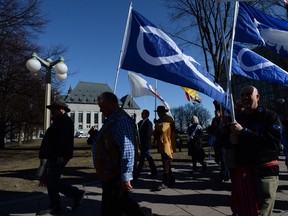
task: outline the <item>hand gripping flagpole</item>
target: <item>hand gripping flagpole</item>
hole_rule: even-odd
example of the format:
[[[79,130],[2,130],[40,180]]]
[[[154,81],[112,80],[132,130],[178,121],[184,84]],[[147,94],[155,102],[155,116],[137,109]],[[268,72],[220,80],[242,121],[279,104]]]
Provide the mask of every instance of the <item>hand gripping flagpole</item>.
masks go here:
[[[114,88],[113,92],[114,94],[116,93],[116,89],[119,75],[121,63],[122,63],[122,56],[124,47],[126,43],[127,35],[129,20],[131,19],[132,5],[132,0],[130,3],[128,15],[126,22],[126,25],[123,39],[122,44],[122,48],[121,48],[119,60],[117,70],[114,84]]]

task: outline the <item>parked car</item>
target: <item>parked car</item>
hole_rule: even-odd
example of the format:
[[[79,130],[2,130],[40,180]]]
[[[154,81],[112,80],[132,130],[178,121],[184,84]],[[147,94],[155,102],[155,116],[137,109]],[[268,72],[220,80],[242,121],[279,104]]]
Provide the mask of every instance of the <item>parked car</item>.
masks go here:
[[[89,136],[88,132],[87,134],[81,134],[77,137],[80,138],[88,138]]]

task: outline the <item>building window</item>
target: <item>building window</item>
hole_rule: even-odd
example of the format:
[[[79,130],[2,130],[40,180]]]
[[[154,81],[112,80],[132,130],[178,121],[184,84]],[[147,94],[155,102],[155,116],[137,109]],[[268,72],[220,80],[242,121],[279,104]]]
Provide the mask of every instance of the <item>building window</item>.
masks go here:
[[[91,124],[91,113],[87,113],[86,116],[86,124]]]
[[[94,113],[94,124],[98,124],[98,116],[99,114],[98,113]]]
[[[83,123],[83,113],[78,113],[78,121],[79,123]]]
[[[70,113],[70,117],[73,122],[74,124],[75,122],[75,113]]]

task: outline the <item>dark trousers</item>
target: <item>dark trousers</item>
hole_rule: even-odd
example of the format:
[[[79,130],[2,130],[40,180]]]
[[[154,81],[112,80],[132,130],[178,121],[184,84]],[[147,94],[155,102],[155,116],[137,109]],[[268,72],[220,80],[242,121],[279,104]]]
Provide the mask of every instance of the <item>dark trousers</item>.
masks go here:
[[[220,171],[219,175],[221,180],[225,180],[225,181],[230,179],[230,174],[228,166],[225,160],[224,159],[223,153],[221,153],[220,158]]]
[[[165,153],[161,153],[161,157],[163,168],[163,170],[162,183],[168,186],[173,186],[175,183],[175,179],[173,175],[171,167],[171,163],[172,159]]]
[[[193,171],[197,171],[197,162],[199,162],[202,166],[204,170],[206,167],[205,160],[204,162],[205,157],[205,153],[203,149],[202,148],[200,149],[196,149],[196,148],[192,150],[191,155],[192,157]]]
[[[121,216],[123,212],[124,213],[129,216],[134,216],[138,215],[141,216],[142,214],[140,211],[140,207],[136,201],[132,199],[129,195],[129,192],[125,191],[122,191],[121,186],[121,178],[122,177],[118,176],[110,180],[103,182],[102,183],[102,193],[101,212],[101,216]]]
[[[59,207],[61,203],[60,202],[60,193],[72,199],[76,199],[80,197],[82,195],[82,191],[80,190],[76,187],[72,186],[65,180],[61,179],[61,175],[65,167],[69,160],[68,160],[61,164],[58,164],[56,159],[54,160],[48,160],[47,179],[47,186],[48,194],[50,201],[50,207]]]
[[[138,166],[136,172],[136,179],[139,176],[142,171],[144,165],[145,159],[146,158],[149,164],[149,165],[151,172],[152,175],[156,175],[157,173],[157,171],[156,166],[152,157],[149,149],[147,150],[140,151],[142,152],[140,154]]]

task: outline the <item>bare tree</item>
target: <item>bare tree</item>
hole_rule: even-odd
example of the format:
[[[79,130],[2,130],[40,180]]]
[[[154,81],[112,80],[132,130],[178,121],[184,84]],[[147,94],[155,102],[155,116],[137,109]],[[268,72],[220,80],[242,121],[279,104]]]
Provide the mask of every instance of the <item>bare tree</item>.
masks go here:
[[[37,38],[37,34],[41,32],[42,27],[47,23],[45,16],[40,14],[39,6],[39,1],[37,0],[18,1],[12,0],[2,0],[0,6],[0,149],[5,147],[4,139],[7,133],[11,133],[11,139],[14,131],[23,127],[23,122],[31,121],[33,118],[38,119],[34,116],[28,115],[30,106],[38,105],[35,98],[41,96],[37,94],[44,91],[38,89],[42,87],[37,85],[38,81],[31,77],[25,66],[26,59],[34,51],[39,50],[37,45],[33,42]],[[39,88],[35,89],[38,86]]]
[[[175,124],[177,129],[181,132],[183,132],[185,129],[185,118],[184,111],[182,107],[177,107],[179,108],[172,109],[171,112],[175,120]]]
[[[225,33],[226,32],[225,38],[229,38],[230,32],[226,29],[229,29],[228,22],[228,15],[230,7],[230,4],[219,4],[215,1],[207,0],[167,0],[166,3],[171,12],[171,20],[177,23],[178,28],[173,36],[182,41],[182,45],[197,47],[202,49],[205,62],[205,66],[208,72],[214,72],[215,79],[216,83],[220,81],[220,72],[224,65],[224,49],[222,41],[221,24]],[[220,22],[220,12],[222,12],[222,24]]]
[[[188,104],[170,110],[174,118],[175,123],[177,128],[178,129],[182,132],[186,131],[189,126],[190,126],[191,122],[192,116],[195,115],[199,118],[200,123],[203,127],[207,127],[208,126],[211,119],[211,116],[208,110],[204,108],[203,107],[201,104],[191,105],[192,104]]]
[[[218,3],[213,0],[164,0],[165,3],[170,12],[171,21],[176,23],[177,29],[169,30],[172,37],[173,37],[180,41],[182,47],[198,48],[202,49],[206,70],[213,75],[217,83],[223,83],[226,77],[221,74],[223,70],[225,61],[225,54],[224,50],[229,50],[231,39],[233,12],[229,2],[227,3]],[[270,0],[264,1],[258,0],[251,2],[252,6],[273,16],[283,18],[286,14],[285,4],[283,0]],[[221,29],[223,29],[225,41],[226,41],[226,47],[223,46],[223,37]],[[217,105],[214,109],[218,109]]]

